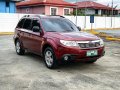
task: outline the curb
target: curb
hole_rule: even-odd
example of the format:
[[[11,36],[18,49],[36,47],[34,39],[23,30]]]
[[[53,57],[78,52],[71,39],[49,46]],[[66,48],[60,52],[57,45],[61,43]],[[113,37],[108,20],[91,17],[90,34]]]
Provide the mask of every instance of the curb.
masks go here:
[[[15,33],[13,32],[0,32],[0,35],[13,35]]]
[[[93,30],[120,30],[120,28],[100,28],[94,29],[93,27]],[[88,31],[92,29],[90,29],[83,29],[83,31]]]
[[[103,37],[107,40],[112,41],[120,41],[120,37],[116,37],[116,38],[107,34],[108,33],[100,32],[99,33],[94,31],[93,32],[89,32],[96,35],[97,35],[101,37]]]
[[[119,38],[107,37],[106,40],[115,41],[120,41],[120,38]]]

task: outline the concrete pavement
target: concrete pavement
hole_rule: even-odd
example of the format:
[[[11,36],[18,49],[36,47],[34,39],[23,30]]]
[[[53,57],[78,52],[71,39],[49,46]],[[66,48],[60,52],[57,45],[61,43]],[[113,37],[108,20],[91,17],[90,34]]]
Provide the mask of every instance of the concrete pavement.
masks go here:
[[[42,58],[36,55],[30,53],[26,53],[24,56],[20,56],[16,54],[14,47],[14,44],[12,38],[14,36],[0,36],[0,90],[119,90],[120,88],[120,43],[116,42],[109,42],[107,41],[105,42],[106,46],[106,55],[100,59],[94,64],[76,63],[64,65],[61,65],[60,68],[54,70],[50,70],[46,68],[42,59]]]

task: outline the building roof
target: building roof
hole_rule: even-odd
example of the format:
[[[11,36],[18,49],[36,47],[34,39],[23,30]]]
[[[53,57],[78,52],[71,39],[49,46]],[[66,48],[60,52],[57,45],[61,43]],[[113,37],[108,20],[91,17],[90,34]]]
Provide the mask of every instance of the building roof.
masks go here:
[[[17,7],[26,6],[32,6],[36,5],[34,6],[39,5],[50,5],[63,6],[72,6],[72,7],[77,5],[70,3],[63,0],[26,0],[28,1],[23,1],[16,4]]]
[[[78,8],[82,9],[80,8],[87,8],[100,9],[105,9],[112,10],[112,8],[108,6],[100,4],[101,3],[97,3],[92,1],[85,1],[81,2],[75,3],[78,7]]]

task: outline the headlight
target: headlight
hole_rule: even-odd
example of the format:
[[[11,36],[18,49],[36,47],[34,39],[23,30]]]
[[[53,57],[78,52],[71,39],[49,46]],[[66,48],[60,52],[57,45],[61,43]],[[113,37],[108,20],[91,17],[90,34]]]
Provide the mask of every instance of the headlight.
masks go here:
[[[77,47],[79,46],[77,42],[75,41],[70,41],[60,40],[60,43],[66,46],[70,46]]]
[[[104,46],[104,42],[101,38],[100,41],[100,46]]]

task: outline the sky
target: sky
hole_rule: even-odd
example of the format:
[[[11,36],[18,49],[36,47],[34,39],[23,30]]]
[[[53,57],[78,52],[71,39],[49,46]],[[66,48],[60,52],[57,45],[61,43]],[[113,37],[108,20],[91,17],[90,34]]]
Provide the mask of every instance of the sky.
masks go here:
[[[81,1],[93,1],[106,5],[110,4],[108,5],[111,6],[112,6],[111,2],[112,4],[112,0],[77,0],[78,2]],[[114,8],[117,4],[117,8],[119,8],[120,10],[120,0],[113,0],[114,4]],[[72,2],[76,2],[76,0],[66,0],[64,1]]]

